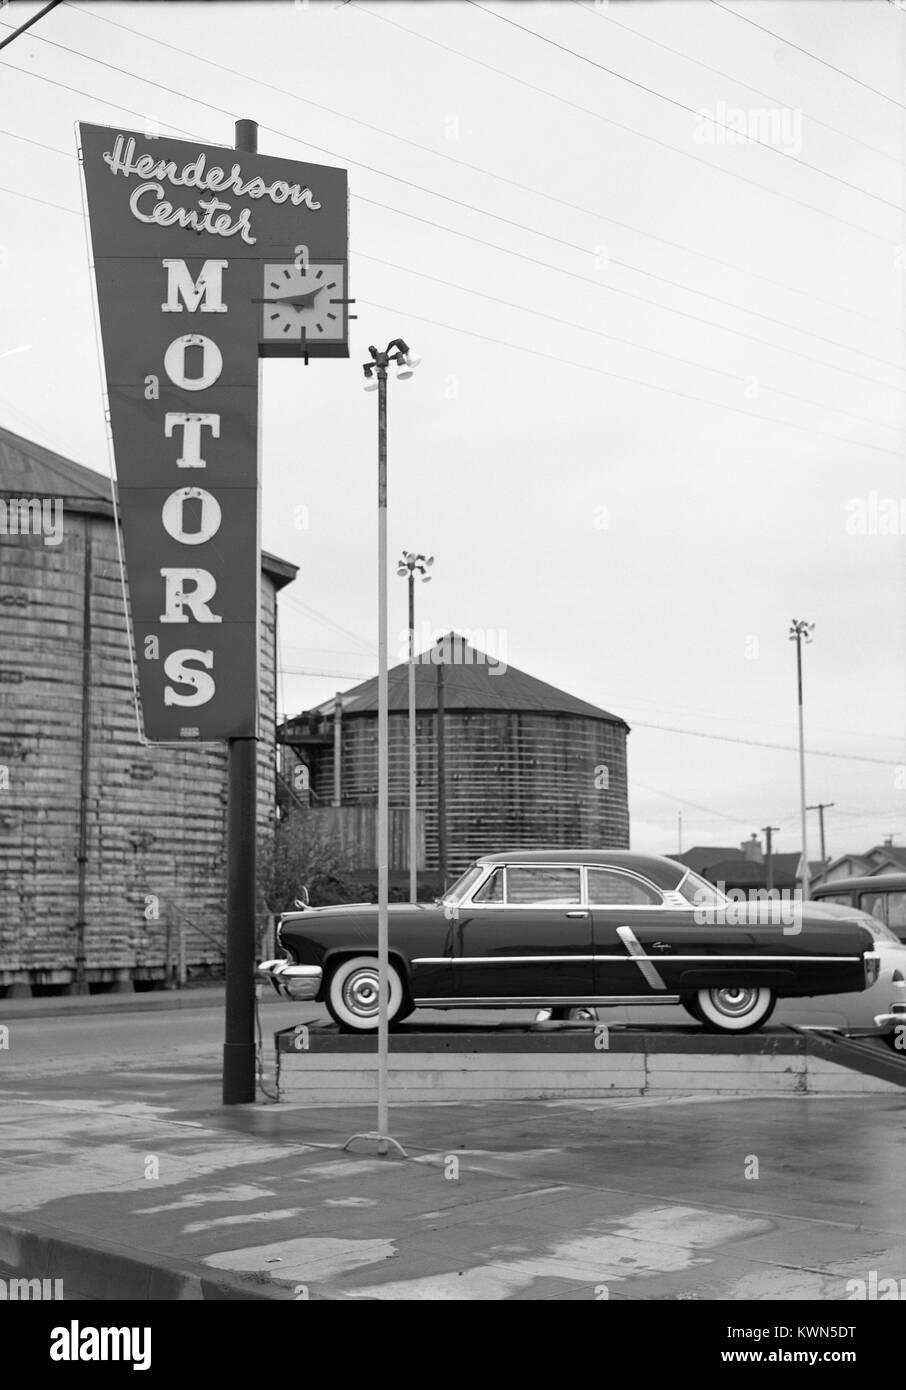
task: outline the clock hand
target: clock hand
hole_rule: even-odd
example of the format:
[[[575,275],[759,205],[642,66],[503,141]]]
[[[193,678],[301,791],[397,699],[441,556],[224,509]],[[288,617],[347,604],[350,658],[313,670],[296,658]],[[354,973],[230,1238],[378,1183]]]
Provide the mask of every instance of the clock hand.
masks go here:
[[[316,296],[324,288],[323,286],[301,295],[273,297],[269,298],[258,298],[252,299],[251,303],[276,304],[282,304],[300,307],[308,307]]]

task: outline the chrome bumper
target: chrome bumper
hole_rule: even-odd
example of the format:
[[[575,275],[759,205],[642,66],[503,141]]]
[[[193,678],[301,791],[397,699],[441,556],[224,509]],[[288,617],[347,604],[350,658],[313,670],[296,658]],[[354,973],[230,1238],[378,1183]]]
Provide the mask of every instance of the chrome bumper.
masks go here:
[[[899,1028],[906,1028],[906,1004],[895,1003],[889,1006],[887,1011],[874,1016],[874,1022],[876,1027],[889,1031]]]
[[[296,965],[285,959],[275,959],[262,962],[257,968],[257,973],[270,979],[278,993],[287,998],[296,1001],[312,1000],[316,998],[321,986],[323,972],[320,966]]]

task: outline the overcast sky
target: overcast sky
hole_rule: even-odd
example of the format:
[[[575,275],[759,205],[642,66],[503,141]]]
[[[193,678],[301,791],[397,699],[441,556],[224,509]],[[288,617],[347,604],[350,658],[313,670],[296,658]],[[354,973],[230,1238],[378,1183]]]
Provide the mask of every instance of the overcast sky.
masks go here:
[[[281,595],[282,711],[306,709],[376,670],[376,397],[360,390],[367,345],[403,335],[425,358],[412,381],[390,383],[390,556],[407,547],[436,555],[433,582],[418,591],[418,625],[427,635],[455,628],[509,662],[627,719],[633,848],[675,851],[680,811],[684,843],[734,844],[770,822],[780,851],[798,850],[795,655],[786,633],[794,616],[817,624],[805,661],[808,801],[826,803],[830,855],[906,836],[906,483],[904,468],[906,217],[906,7],[881,0],[747,3],[368,4],[63,4],[0,55],[1,229],[9,267],[0,273],[0,422],[97,470],[109,467],[73,126],[79,120],[232,144],[234,117],[258,119],[260,152],[348,167],[351,193],[351,288],[358,314],[350,360],[264,364],[263,545],[300,566],[299,580]],[[391,658],[404,649],[405,583],[391,579]],[[14,2],[0,19],[17,26],[40,6]],[[810,815],[811,855],[818,857],[817,818]]]

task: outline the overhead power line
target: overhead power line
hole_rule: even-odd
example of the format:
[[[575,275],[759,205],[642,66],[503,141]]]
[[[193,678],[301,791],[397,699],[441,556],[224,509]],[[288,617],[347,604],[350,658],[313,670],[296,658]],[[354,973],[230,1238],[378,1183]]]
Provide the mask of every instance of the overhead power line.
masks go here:
[[[628,376],[562,357],[557,357],[560,363],[649,389],[658,391],[710,407],[739,414],[751,419],[777,424],[809,434],[819,435],[837,442],[842,442],[873,451],[889,454],[897,458],[901,457],[900,451],[858,440],[776,417],[715,401],[659,384]],[[541,357],[548,355],[528,347],[441,322],[435,319],[405,311],[390,310],[394,312],[407,312],[408,316],[446,330],[461,333],[495,345]],[[2,191],[82,217],[81,210],[50,202],[16,190],[0,187]],[[482,292],[473,291],[482,297],[508,306],[524,312],[538,313],[545,318],[554,317],[517,304],[499,300]],[[777,388],[778,393],[820,409],[837,410],[832,406],[794,395]],[[675,358],[687,365],[731,377],[735,382],[740,379],[733,374],[695,363],[690,359]],[[595,333],[599,332],[566,320],[555,319],[555,321],[580,331]],[[857,418],[895,431],[898,427],[870,421],[856,413],[842,411],[851,418]],[[614,339],[644,351],[652,351],[664,356],[673,356],[626,340]],[[455,285],[451,282],[438,281],[452,288],[474,293],[469,287]],[[403,273],[422,274],[401,266],[395,266]],[[370,301],[372,307],[389,310],[389,307]],[[360,303],[368,305],[369,301],[360,299]],[[607,337],[614,336],[599,333],[598,336]],[[436,277],[425,276],[422,278],[435,279]],[[366,259],[378,260],[367,255]],[[388,265],[393,263],[379,262]]]
[[[391,313],[405,314],[409,318],[509,349],[541,358],[547,362],[570,366],[619,381],[657,391],[686,400],[760,421],[831,439],[835,442],[866,449],[901,459],[902,451],[851,439],[836,434],[767,415],[745,410],[740,407],[725,404],[675,389],[558,356],[552,358],[550,353],[452,325],[400,308],[358,298],[356,302]]]
[[[765,34],[782,43],[866,90],[901,109],[906,110],[906,105],[885,93],[871,86],[857,77],[771,30],[717,0],[711,0],[712,5],[729,15],[758,29]]]
[[[0,50],[11,44],[21,35],[28,30],[39,21],[42,17],[61,3],[61,0],[50,0],[42,9],[17,28],[9,35],[0,42]]]
[[[799,750],[797,746],[741,738],[645,722],[633,719],[633,726],[706,739],[780,751],[785,751],[798,754]],[[875,764],[889,768],[895,765],[895,760],[809,748],[806,753],[810,756]]]
[[[366,169],[372,173],[512,228],[524,231],[587,257],[592,251],[587,245],[577,244],[431,188],[381,169],[343,153],[320,146],[277,128],[261,124],[260,129],[350,165]],[[899,371],[906,371],[906,366],[874,355],[861,349],[726,299],[610,256],[610,264],[709,301],[826,343]],[[41,39],[44,43],[131,78],[232,119],[230,112],[205,100],[98,58],[54,41]],[[629,293],[608,285],[601,285],[602,290],[619,293]],[[14,70],[43,79],[43,75],[18,68]],[[400,209],[393,209],[400,215],[407,216]]]
[[[780,281],[628,223],[537,188],[426,145],[290,90],[286,89],[197,53],[186,55],[184,49],[88,10],[74,6],[69,0],[62,0],[66,7],[82,17],[94,19],[217,70],[245,80],[257,86],[346,121],[469,171],[479,174],[589,217],[601,223],[618,227],[651,240],[791,293],[797,294],[838,311],[845,312],[905,336],[906,330],[896,323],[867,314],[861,310],[837,303],[787,282]]]
[[[474,0],[466,0],[472,7],[537,39],[542,42],[587,64],[608,75],[697,118],[701,118],[703,113],[683,102],[601,63],[581,52],[548,37],[529,27]],[[707,118],[718,128],[728,130],[745,143],[759,146],[789,162],[807,169],[898,212],[906,212],[905,207],[829,171],[791,154],[788,150],[749,134],[742,134],[708,113]]]
[[[571,271],[540,259],[496,244],[412,213],[403,212],[399,209],[363,195],[352,195],[356,200],[405,217],[462,239],[495,251],[502,255],[518,259],[592,286],[597,289],[631,299],[651,306],[662,311],[699,323],[715,331],[742,338],[768,348],[812,363],[825,369],[864,380],[879,388],[902,394],[904,388],[895,386],[852,368],[842,367],[793,348],[770,341],[740,329],[735,329],[691,313],[685,310],[680,310],[619,287],[602,284],[600,280]],[[34,141],[17,133],[1,128],[0,133],[14,139],[20,139],[70,159],[76,159],[75,154],[57,147]],[[37,202],[45,201],[24,192],[11,189],[3,189],[13,195]],[[78,215],[80,210],[53,203],[49,203],[61,210]],[[168,126],[180,133],[192,136],[193,132],[185,131],[181,127]],[[397,268],[407,273],[416,274],[420,273],[406,267],[398,266]],[[53,81],[28,72],[42,80]],[[885,425],[884,428],[897,428]],[[64,85],[58,83],[54,81],[54,85]],[[115,107],[115,103],[107,103]],[[643,349],[651,351],[655,349]]]
[[[722,174],[766,193],[807,209],[875,240],[889,248],[889,236],[848,220],[799,198],[761,183],[738,172],[676,147],[658,138],[559,95],[464,52],[421,33],[362,6],[354,0],[350,0],[347,9],[387,24],[424,42],[448,52],[466,61],[599,121],[634,135],[640,139],[664,149],[681,158],[693,161],[711,171]]]
[[[551,322],[613,342],[662,357],[668,360],[721,376],[739,385],[742,379],[738,373],[696,362],[691,359],[659,349],[549,314],[543,311],[479,291],[470,286],[456,283],[357,251],[356,255],[373,262],[485,300],[520,312],[532,314]],[[841,414],[874,426],[901,433],[904,426],[888,425],[870,417],[790,392],[766,383],[760,383],[760,389],[819,409]]]
[[[737,76],[716,68],[700,59],[650,36],[615,18],[613,12],[614,7],[610,6],[605,9],[594,8],[581,0],[570,1],[593,18],[602,19],[632,35],[643,42],[654,46],[723,79],[727,80],[777,106],[782,106],[786,104],[782,99],[768,94]],[[883,158],[906,167],[906,161],[863,140],[853,134],[816,117],[813,113],[803,110],[802,114],[810,122]]]

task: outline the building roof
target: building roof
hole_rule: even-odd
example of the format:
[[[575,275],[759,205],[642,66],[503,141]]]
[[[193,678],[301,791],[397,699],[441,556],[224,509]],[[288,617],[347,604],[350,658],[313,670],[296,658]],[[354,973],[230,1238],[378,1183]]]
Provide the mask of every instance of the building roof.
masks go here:
[[[766,886],[767,880],[767,862],[749,860],[739,854],[732,858],[708,864],[707,873],[710,881],[738,888]],[[778,864],[779,856],[773,856],[772,876],[775,888],[792,887],[797,883],[796,873],[798,866],[799,854],[783,856],[786,861],[793,860],[792,864]]]
[[[901,847],[885,842],[884,844],[874,847],[866,852],[862,857],[868,860],[885,859],[906,870],[906,847]]]
[[[500,711],[568,715],[608,722],[630,730],[622,718],[565,692],[473,647],[459,634],[449,633],[425,652],[418,654],[415,667],[416,707],[418,711],[434,711],[437,707],[437,673],[439,663],[444,665],[444,702],[446,710]],[[375,676],[342,694],[343,717],[375,713],[378,707],[378,680]],[[408,710],[408,661],[390,669],[388,676],[389,711]],[[326,715],[333,711],[335,702],[332,698],[316,708],[318,713]]]
[[[109,477],[61,455],[0,426],[0,496],[37,496],[59,498],[63,500],[64,509],[113,518],[113,502]],[[296,578],[299,567],[266,552],[261,552],[262,569],[271,576],[278,590]]]
[[[701,874],[711,865],[742,857],[738,846],[695,846],[686,851],[680,852],[670,856],[677,861],[684,864],[695,872]]]

